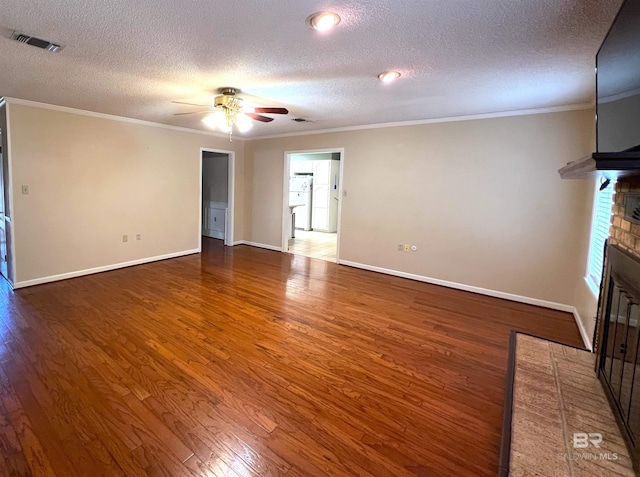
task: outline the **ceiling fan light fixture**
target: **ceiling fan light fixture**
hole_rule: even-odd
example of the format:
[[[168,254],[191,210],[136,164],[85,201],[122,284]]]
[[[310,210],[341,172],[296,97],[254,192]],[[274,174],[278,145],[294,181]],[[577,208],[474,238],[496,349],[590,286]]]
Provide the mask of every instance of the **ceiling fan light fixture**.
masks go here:
[[[195,114],[208,113],[201,120],[207,127],[214,130],[218,130],[229,135],[230,142],[234,129],[242,133],[247,132],[253,127],[253,121],[257,121],[267,123],[272,122],[274,119],[263,114],[288,114],[289,112],[286,108],[280,107],[256,107],[247,105],[245,106],[242,98],[236,97],[237,90],[233,88],[224,88],[219,90],[221,94],[215,97],[212,106],[174,101],[174,103],[203,107],[208,108],[203,111],[198,111],[183,113],[176,113],[176,115]]]
[[[323,32],[330,30],[339,24],[341,20],[340,16],[335,13],[331,12],[318,12],[311,15],[306,19],[306,23],[313,29]]]
[[[210,114],[206,115],[201,121],[208,127],[215,130],[218,124],[215,112]]]
[[[253,125],[253,121],[251,117],[244,113],[239,113],[236,117],[236,122],[239,132],[243,133],[249,131]]]
[[[224,133],[230,133],[232,130],[233,123],[229,124],[227,116],[222,110],[217,110],[205,116],[202,121],[206,126],[212,129],[217,129]]]
[[[378,78],[384,83],[390,83],[394,81],[400,77],[401,75],[402,74],[396,71],[386,71],[378,75]]]

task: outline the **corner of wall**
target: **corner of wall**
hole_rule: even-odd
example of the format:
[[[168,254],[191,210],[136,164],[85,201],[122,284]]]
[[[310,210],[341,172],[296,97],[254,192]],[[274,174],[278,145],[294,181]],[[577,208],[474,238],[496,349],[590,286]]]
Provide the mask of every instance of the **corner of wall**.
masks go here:
[[[592,351],[592,343],[595,330],[595,317],[597,306],[597,297],[594,296],[585,281],[583,289],[577,293],[579,306],[574,307],[573,315],[579,330],[585,346],[588,350]]]
[[[580,219],[576,224],[581,230],[580,236],[584,238],[580,243],[576,244],[579,250],[579,263],[580,267],[576,272],[576,282],[573,301],[574,305],[574,316],[586,347],[591,350],[593,336],[595,329],[595,317],[597,313],[597,306],[598,298],[591,289],[585,278],[589,252],[589,245],[590,239],[595,185],[594,181],[585,181],[585,186],[588,191],[585,195],[581,209],[576,212]]]
[[[252,234],[253,206],[252,208],[253,194],[253,186],[252,186],[254,174],[254,149],[252,141],[246,141],[244,144],[244,164],[243,199],[244,203],[243,214],[243,232],[242,236],[235,238],[238,240],[248,241],[253,239]]]

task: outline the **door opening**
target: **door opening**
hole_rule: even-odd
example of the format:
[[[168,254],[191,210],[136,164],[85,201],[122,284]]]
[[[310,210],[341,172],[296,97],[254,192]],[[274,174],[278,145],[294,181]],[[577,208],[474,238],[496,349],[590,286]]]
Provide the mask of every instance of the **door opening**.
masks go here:
[[[344,157],[344,150],[340,148],[322,150],[286,152],[285,157],[284,177],[282,251],[335,262],[339,262],[339,243],[342,189],[342,180]]]
[[[11,202],[11,187],[9,158],[9,104],[2,98],[0,98],[0,275],[6,279],[13,287],[13,283],[15,276],[15,265],[12,252],[13,242],[11,218],[12,211]]]
[[[206,237],[217,240],[229,246],[233,245],[233,210],[234,152],[205,149],[201,149],[201,238]]]
[[[4,162],[5,164],[3,143],[2,139],[4,132],[0,127],[0,274],[7,279],[9,278],[8,273],[8,258],[7,235],[7,231],[5,221],[5,183]]]

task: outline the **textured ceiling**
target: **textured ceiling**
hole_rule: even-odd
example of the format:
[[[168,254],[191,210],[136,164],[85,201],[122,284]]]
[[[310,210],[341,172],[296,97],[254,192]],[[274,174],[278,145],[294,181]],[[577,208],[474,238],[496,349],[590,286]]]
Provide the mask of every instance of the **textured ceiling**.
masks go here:
[[[190,0],[182,3],[174,0],[2,0],[0,7],[0,95],[191,128],[207,130],[197,116],[172,116],[176,113],[193,110],[170,101],[210,102],[217,88],[228,86],[239,87],[254,104],[287,107],[292,113],[267,124],[256,124],[248,137],[342,127],[588,103],[594,100],[594,56],[622,2],[618,0],[354,0],[348,2],[300,0]],[[337,29],[327,35],[306,27],[306,16],[321,10],[333,10],[343,18]],[[61,44],[65,48],[55,55],[8,39],[15,30]],[[402,72],[402,78],[393,84],[381,84],[376,75],[389,68]],[[294,116],[310,119],[311,123],[293,123]]]

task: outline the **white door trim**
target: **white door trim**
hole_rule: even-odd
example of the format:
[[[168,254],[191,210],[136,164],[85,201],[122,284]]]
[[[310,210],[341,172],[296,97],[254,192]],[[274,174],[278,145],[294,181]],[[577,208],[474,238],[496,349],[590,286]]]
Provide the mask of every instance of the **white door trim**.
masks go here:
[[[227,219],[225,225],[225,235],[224,244],[227,246],[234,246],[233,234],[234,226],[234,212],[235,168],[235,152],[226,150],[207,148],[201,147],[199,161],[199,202],[198,206],[199,214],[198,239],[198,251],[201,252],[202,248],[202,210],[203,192],[202,188],[203,176],[203,152],[209,152],[223,154],[227,154],[228,160],[228,198]]]
[[[336,263],[339,263],[341,235],[341,222],[343,195],[345,148],[322,148],[320,149],[285,151],[284,156],[283,192],[282,205],[282,238],[281,243],[283,252],[288,252],[289,231],[291,220],[289,214],[289,206],[288,208],[289,195],[290,156],[294,154],[325,153],[340,153],[340,173],[338,192],[339,201],[338,206],[337,229]]]
[[[6,237],[8,257],[8,275],[7,279],[12,288],[17,279],[16,244],[15,238],[14,203],[13,184],[12,149],[11,132],[10,105],[6,98],[2,99],[6,101],[6,137],[7,151],[3,151],[3,158],[6,162],[8,175],[5,179],[5,184],[9,192],[8,197],[9,203],[5,204],[5,221],[10,223],[10,228],[9,233]],[[6,215],[7,209],[10,215]]]

